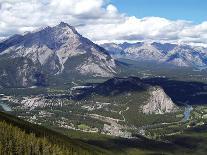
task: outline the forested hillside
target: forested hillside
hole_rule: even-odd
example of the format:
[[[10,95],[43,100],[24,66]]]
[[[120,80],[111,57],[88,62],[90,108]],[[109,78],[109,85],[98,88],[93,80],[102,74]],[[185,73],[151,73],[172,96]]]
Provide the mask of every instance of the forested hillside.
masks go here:
[[[46,155],[50,154],[59,155],[63,154],[72,155],[78,155],[105,154],[103,151],[95,147],[93,147],[84,143],[70,139],[56,132],[37,125],[34,125],[27,122],[21,120],[10,115],[0,112],[0,154],[11,154],[26,155],[30,154],[37,155],[35,154]]]
[[[69,148],[62,148],[55,144],[50,143],[47,139],[48,138],[38,138],[34,135],[36,134],[28,134],[21,130],[21,129],[11,125],[11,124],[6,123],[5,121],[1,121],[0,124],[0,150],[1,154],[23,154],[21,155],[28,154],[61,154],[65,153],[69,154],[73,154],[73,152],[74,152],[72,147],[68,149]]]

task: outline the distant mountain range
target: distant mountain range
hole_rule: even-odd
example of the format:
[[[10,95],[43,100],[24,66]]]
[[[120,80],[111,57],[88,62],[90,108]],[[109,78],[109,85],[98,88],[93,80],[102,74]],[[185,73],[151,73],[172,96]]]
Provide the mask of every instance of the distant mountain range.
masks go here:
[[[116,64],[114,60],[107,52],[105,49],[95,44],[91,41],[89,39],[85,38],[76,31],[75,28],[65,23],[61,22],[60,24],[54,27],[47,27],[43,29],[39,30],[35,32],[29,32],[23,35],[15,35],[1,42],[0,43],[0,86],[21,86],[42,85],[46,82],[44,81],[45,76],[63,75],[67,75],[69,77],[77,75],[85,76],[102,77],[109,77],[113,76],[116,72]]]
[[[153,42],[155,43],[146,43],[142,42],[117,44],[113,43],[104,44],[100,46],[85,38],[77,32],[75,28],[63,22],[53,27],[49,27],[49,26],[34,32],[28,32],[22,35],[15,35],[5,40],[0,42],[0,87],[21,87],[40,86],[47,85],[48,79],[56,81],[58,77],[63,84],[62,79],[78,79],[88,77],[95,77],[108,78],[118,74],[122,64],[115,58],[123,58],[135,60],[140,60],[155,61],[161,63],[165,63],[172,64],[177,66],[192,67],[203,69],[207,68],[207,49],[202,47],[194,47],[187,45],[179,45],[166,43],[164,44]]]
[[[195,47],[188,45],[181,45],[166,43],[156,43],[158,42],[150,43],[139,42],[135,43],[128,43],[127,42],[120,44],[110,43],[102,44],[101,46],[108,50],[111,55],[115,58],[126,58],[136,60],[140,60],[155,61],[161,63],[167,63],[172,64],[176,66],[189,67],[194,67],[196,68],[203,69],[207,67],[207,48],[201,47]]]

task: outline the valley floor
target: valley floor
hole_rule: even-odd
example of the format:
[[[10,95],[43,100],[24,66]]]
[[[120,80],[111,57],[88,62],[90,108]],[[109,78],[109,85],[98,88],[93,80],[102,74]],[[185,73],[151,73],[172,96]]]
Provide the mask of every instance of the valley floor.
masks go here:
[[[83,89],[89,88],[81,84],[64,88],[62,87],[32,88],[19,88],[1,89],[0,104],[0,110],[16,116],[31,123],[40,125],[54,130],[68,137],[96,147],[103,150],[107,153],[134,154],[180,154],[181,151],[185,154],[204,154],[206,149],[204,144],[207,144],[205,139],[207,119],[207,106],[204,104],[195,105],[191,104],[196,101],[201,102],[200,95],[205,98],[206,84],[168,80],[152,78],[153,79],[144,79],[145,82],[158,88],[157,85],[162,86],[167,95],[171,97],[173,102],[178,103],[178,108],[173,108],[172,112],[166,113],[158,108],[156,113],[147,114],[143,112],[143,106],[147,105],[150,91],[139,91],[123,93],[113,96],[106,96],[98,94],[93,94],[89,97],[80,100],[76,100],[69,97],[72,94],[81,94]],[[176,95],[174,91],[178,94],[184,91],[183,96]],[[186,97],[190,102],[184,102]],[[171,101],[166,100],[167,103],[171,104]],[[159,92],[158,97],[162,91],[157,91]],[[150,88],[149,90],[155,90]],[[170,88],[176,88],[173,90]],[[110,150],[108,153],[106,150]]]

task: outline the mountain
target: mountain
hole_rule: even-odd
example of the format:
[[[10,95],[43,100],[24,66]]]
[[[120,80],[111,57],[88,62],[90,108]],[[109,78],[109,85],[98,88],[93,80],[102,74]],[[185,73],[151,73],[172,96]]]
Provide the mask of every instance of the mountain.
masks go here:
[[[203,68],[207,67],[207,49],[202,47],[195,47],[188,45],[182,45],[166,43],[155,43],[157,42],[151,43],[138,42],[136,43],[126,43],[120,44],[110,43],[102,44],[101,46],[108,50],[110,54],[114,57],[122,58],[126,58],[136,60],[144,60],[155,61],[161,63],[167,63],[172,64],[176,66],[188,67]]]
[[[74,95],[74,99],[83,100],[88,99],[91,103],[92,101],[90,100],[95,100],[101,96],[102,99],[106,98],[110,98],[110,103],[114,100],[118,100],[120,102],[126,100],[124,99],[129,97],[130,102],[137,105],[137,109],[141,108],[141,113],[148,114],[162,114],[175,112],[179,109],[176,105],[160,86],[152,86],[141,79],[137,77],[131,77],[123,78],[115,77],[113,78],[108,80],[95,86],[91,87],[78,87],[78,89],[74,91],[78,95]],[[129,105],[128,108],[129,108],[133,105]],[[139,102],[137,102],[137,99],[139,99]]]
[[[89,86],[74,87],[71,89],[73,93],[72,98],[80,100],[93,96],[94,94],[106,97],[110,96],[125,95],[125,93],[132,92],[137,92],[146,91],[149,87],[150,85],[143,83],[143,82],[140,78],[136,77],[121,78],[117,77],[114,77],[110,79],[105,81],[102,83],[95,84],[90,86],[90,83]]]
[[[85,38],[76,31],[74,27],[71,26],[66,23],[61,22],[59,25],[52,27],[47,27],[42,29],[35,32],[29,32],[23,35],[15,35],[1,42],[0,43],[0,86],[30,86],[36,84],[45,84],[44,77],[46,76],[63,75],[67,78],[70,78],[76,75],[87,76],[112,77],[116,72],[116,66],[115,62],[107,52],[106,50],[90,41],[89,39]]]
[[[102,83],[98,85],[94,88],[94,92],[98,94],[107,96],[110,95],[115,95],[122,94],[127,92],[136,91],[146,91],[149,86],[147,84],[143,83],[141,79],[137,77],[133,77],[123,78],[114,77],[114,78],[108,80],[103,83]]]

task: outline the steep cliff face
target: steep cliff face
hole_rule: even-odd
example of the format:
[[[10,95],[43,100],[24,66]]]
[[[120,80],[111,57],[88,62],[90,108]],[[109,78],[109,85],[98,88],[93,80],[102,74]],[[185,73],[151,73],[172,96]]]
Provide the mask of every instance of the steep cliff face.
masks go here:
[[[178,108],[172,100],[167,95],[162,88],[158,87],[154,87],[149,90],[150,92],[150,97],[147,103],[147,104],[142,107],[143,113],[148,114],[161,114],[174,112],[178,110]]]

